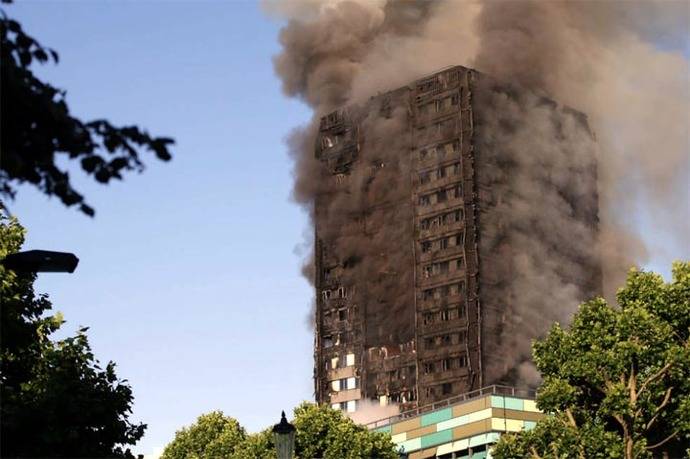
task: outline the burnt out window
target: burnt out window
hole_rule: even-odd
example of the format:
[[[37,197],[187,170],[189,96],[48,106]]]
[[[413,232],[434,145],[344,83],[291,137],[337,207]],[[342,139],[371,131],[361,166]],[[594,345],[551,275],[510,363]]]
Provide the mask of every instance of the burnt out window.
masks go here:
[[[333,347],[334,343],[333,338],[331,335],[327,335],[323,337],[323,346],[324,348],[328,348]]]
[[[430,173],[428,172],[424,172],[419,174],[419,179],[421,184],[425,184],[429,182],[430,182]]]
[[[440,167],[436,172],[436,175],[437,179],[441,179],[445,177],[446,176],[446,172],[444,167]]]
[[[459,317],[463,318],[466,316],[466,312],[465,307],[466,306],[462,305],[458,307],[458,313]]]
[[[440,313],[440,317],[442,321],[446,321],[450,320],[450,311],[448,310],[442,310]]]
[[[447,359],[449,358],[445,359],[442,359],[441,363],[442,369],[442,371],[446,371],[451,369],[451,359]]]
[[[423,195],[419,197],[419,205],[424,206],[430,205],[431,203],[430,196],[428,195]]]
[[[435,391],[433,387],[426,387],[425,390],[426,397],[431,398],[433,398],[435,395]]]
[[[424,372],[425,374],[429,374],[433,373],[435,369],[434,367],[434,363],[432,362],[428,362],[424,363]]]
[[[464,233],[460,233],[455,236],[455,244],[456,246],[460,246],[464,245]]]
[[[441,386],[441,391],[443,395],[448,395],[452,393],[452,384],[450,383],[443,383]]]
[[[421,249],[422,253],[426,253],[430,251],[431,251],[432,246],[432,242],[430,241],[423,241],[421,244]]]
[[[422,219],[420,223],[420,227],[422,230],[426,230],[429,229],[430,223],[430,219]]]
[[[454,198],[458,199],[462,197],[462,189],[460,185],[456,185],[452,190],[452,195],[453,193]]]
[[[446,190],[442,190],[437,193],[437,202],[443,202],[447,201],[448,197],[447,192]]]
[[[459,258],[455,260],[455,268],[456,270],[460,270],[463,269],[464,265],[464,263],[463,258]]]
[[[347,319],[347,309],[343,308],[338,310],[338,320],[343,321]]]
[[[432,313],[427,313],[423,315],[424,319],[423,319],[425,326],[434,322],[434,314]]]
[[[448,247],[449,238],[445,237],[446,238],[441,238],[439,241],[439,245],[441,250],[447,249]]]
[[[453,166],[453,174],[456,175],[460,175],[461,173],[461,167],[460,163],[454,163]]]
[[[432,299],[434,295],[434,289],[427,289],[423,291],[422,296],[423,299],[426,300]]]
[[[463,217],[463,211],[460,209],[456,209],[453,214],[454,216],[454,220],[455,222],[459,222],[462,221]]]
[[[467,367],[468,363],[467,356],[465,355],[461,355],[457,360],[458,364],[458,368],[463,368]]]

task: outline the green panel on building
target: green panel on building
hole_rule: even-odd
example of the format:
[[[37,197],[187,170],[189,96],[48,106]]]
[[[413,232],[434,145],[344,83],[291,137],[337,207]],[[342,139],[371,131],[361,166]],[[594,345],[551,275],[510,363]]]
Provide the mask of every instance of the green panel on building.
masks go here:
[[[452,408],[447,408],[422,415],[421,420],[421,426],[426,426],[434,424],[451,419],[452,417]]]
[[[453,440],[452,434],[453,434],[452,430],[448,429],[443,431],[434,433],[427,435],[421,437],[421,447],[424,448],[450,442]]]
[[[515,398],[509,397],[505,397],[505,408],[507,409],[516,410],[520,410],[520,411],[524,410],[524,404],[522,399]]]
[[[390,434],[392,430],[392,426],[388,425],[389,426],[385,426],[374,429],[375,432],[385,433],[389,433]]]
[[[504,403],[504,397],[500,396],[492,395],[491,398],[491,407],[494,408],[505,408]]]

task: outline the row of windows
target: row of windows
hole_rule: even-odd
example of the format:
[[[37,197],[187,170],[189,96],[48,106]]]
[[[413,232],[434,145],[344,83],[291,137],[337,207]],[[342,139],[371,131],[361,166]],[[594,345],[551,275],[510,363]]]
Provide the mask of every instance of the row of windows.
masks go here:
[[[418,106],[419,114],[422,115],[427,115],[433,113],[440,113],[446,111],[451,108],[458,105],[459,101],[459,94],[453,94],[444,98],[431,101]]]
[[[461,256],[460,258],[438,262],[431,263],[423,267],[423,278],[430,278],[439,275],[462,270],[464,267],[464,260]]]
[[[463,220],[463,209],[455,209],[455,210],[441,214],[439,214],[425,218],[420,221],[420,229],[427,230],[450,225],[459,222]]]
[[[448,176],[461,175],[461,166],[460,162],[456,162],[451,164],[439,167],[438,169],[430,170],[419,173],[419,179],[421,184],[429,183],[435,180],[440,180]]]
[[[329,334],[323,336],[322,341],[323,348],[329,348],[333,347],[338,346],[346,342],[352,342],[350,332],[338,332],[340,333]]]
[[[454,235],[444,237],[436,239],[423,241],[420,244],[420,248],[422,253],[429,253],[441,251],[454,247],[463,246],[464,242],[464,233],[459,233]]]
[[[440,160],[445,158],[454,156],[460,150],[460,144],[459,140],[452,141],[424,147],[419,149],[419,160],[435,159]]]
[[[449,296],[455,296],[464,293],[464,283],[462,282],[452,284],[439,286],[434,288],[426,289],[422,291],[422,299],[425,300],[438,299],[445,298]]]
[[[425,394],[427,398],[433,398],[437,396],[445,396],[453,394],[453,383],[448,382],[437,385],[433,386],[429,386],[425,388]]]
[[[439,190],[432,193],[419,196],[419,206],[426,206],[444,202],[448,201],[450,199],[458,199],[462,198],[462,188],[460,184],[457,184],[450,187]]]
[[[326,362],[326,369],[332,369],[343,368],[355,365],[355,354],[351,353],[346,354],[344,359],[339,356],[335,356],[330,358],[330,360]]]
[[[455,305],[455,306],[448,308],[443,309],[439,311],[429,312],[424,313],[423,317],[423,321],[424,325],[429,325],[434,323],[454,320],[458,318],[464,318],[466,314],[464,305]]]
[[[338,298],[347,298],[348,294],[347,288],[343,287],[339,287],[333,290],[327,289],[322,291],[322,297],[324,301],[331,299]]]
[[[342,391],[351,389],[355,389],[359,387],[358,380],[356,377],[349,377],[330,381],[332,391]]]
[[[348,307],[342,307],[337,309],[329,310],[324,311],[324,323],[331,324],[337,321],[347,321],[349,314]]]
[[[460,355],[462,356],[451,358],[446,358],[438,360],[432,361],[428,361],[423,363],[423,368],[424,374],[429,374],[467,367],[468,363],[467,355]]]
[[[417,128],[417,136],[421,138],[430,139],[436,138],[445,135],[452,133],[455,129],[456,123],[456,115],[451,118],[447,119],[438,121],[428,125]]]
[[[379,373],[376,376],[378,381],[386,381],[390,382],[408,378],[416,375],[416,365],[411,365],[409,366],[395,369],[390,371]]]
[[[355,412],[357,409],[358,405],[358,401],[356,400],[352,400],[350,401],[332,404],[331,405],[332,408],[338,410],[349,412]]]
[[[425,349],[431,349],[464,343],[466,340],[466,331],[462,330],[454,333],[448,333],[435,336],[429,337],[424,338],[424,343]]]
[[[410,390],[393,393],[386,395],[379,395],[379,402],[381,406],[386,406],[392,403],[405,403],[412,402],[417,400],[417,393],[415,388]]]

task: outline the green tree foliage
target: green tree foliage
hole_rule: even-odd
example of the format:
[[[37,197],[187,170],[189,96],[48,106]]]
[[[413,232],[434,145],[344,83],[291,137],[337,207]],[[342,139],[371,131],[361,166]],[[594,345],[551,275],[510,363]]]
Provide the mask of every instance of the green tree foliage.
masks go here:
[[[106,184],[113,179],[121,179],[125,171],[143,171],[144,165],[138,153],[148,149],[165,162],[171,158],[169,147],[175,141],[164,137],[153,137],[136,126],[116,127],[103,118],[86,122],[72,116],[65,99],[65,92],[36,77],[31,68],[33,63],[45,64],[51,61],[58,64],[58,54],[53,50],[45,47],[26,33],[18,22],[7,17],[4,11],[0,10],[0,40],[2,95],[1,101],[2,161],[0,165],[0,196],[14,197],[18,183],[30,183],[49,196],[55,195],[67,206],[77,205],[84,214],[93,216],[95,211],[85,201],[83,196],[72,187],[68,173],[57,166],[58,155],[80,163],[82,169],[98,182]]]
[[[296,455],[300,458],[349,459],[366,458],[391,459],[398,458],[395,446],[389,435],[369,431],[366,427],[358,425],[343,415],[341,411],[310,403],[303,403],[294,410],[295,418],[293,422],[297,430],[296,439]]]
[[[617,294],[618,307],[609,306],[604,299],[596,299],[581,305],[569,329],[555,325],[544,340],[538,341],[533,346],[534,360],[544,379],[537,395],[537,405],[544,411],[553,415],[539,422],[532,431],[503,436],[495,447],[494,456],[498,458],[613,458],[690,457],[690,399],[690,263],[676,262],[673,267],[673,282],[667,283],[657,274],[634,270],[630,272],[625,286]]]
[[[111,362],[101,369],[90,348],[84,327],[75,336],[54,342],[50,337],[64,323],[61,314],[47,315],[52,306],[47,296],[35,294],[33,289],[34,275],[16,273],[0,265],[1,331],[2,346],[0,351],[1,437],[0,450],[2,457],[133,457],[125,445],[133,445],[142,437],[146,426],[129,422],[133,398],[131,388],[115,375],[115,365]],[[19,250],[24,240],[24,230],[17,221],[0,215],[0,259]]]
[[[356,424],[340,412],[329,407],[304,402],[295,409],[293,423],[296,428],[296,442],[295,449],[296,459],[311,459],[315,458],[334,459],[398,459],[396,448],[389,435],[370,431],[364,427]],[[199,417],[194,425],[177,432],[172,442],[165,449],[161,459],[208,459],[222,457],[230,459],[267,459],[276,458],[271,428],[258,433],[247,435],[234,419],[225,416],[220,412],[213,412]]]
[[[177,432],[173,441],[167,445],[162,455],[162,459],[194,459],[229,458],[233,457],[239,445],[245,441],[247,436],[245,431],[235,419],[226,416],[220,411],[216,411],[199,416],[195,423],[189,427],[184,428]]]

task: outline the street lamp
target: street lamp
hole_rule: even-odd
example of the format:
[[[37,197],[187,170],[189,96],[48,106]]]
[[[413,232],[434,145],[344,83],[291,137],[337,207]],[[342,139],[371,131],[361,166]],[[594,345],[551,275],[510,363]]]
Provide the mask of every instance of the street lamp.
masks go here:
[[[0,260],[0,262],[5,268],[13,270],[17,272],[64,272],[73,273],[78,265],[79,260],[73,253],[58,252],[42,250],[30,250],[32,251],[19,252],[11,254]]]
[[[280,423],[273,426],[274,441],[276,448],[278,459],[292,459],[295,441],[295,427],[287,421],[284,410],[283,412],[282,410]]]

